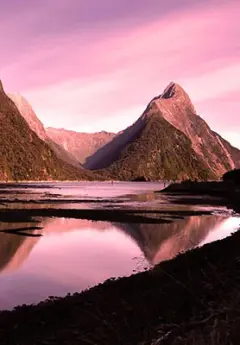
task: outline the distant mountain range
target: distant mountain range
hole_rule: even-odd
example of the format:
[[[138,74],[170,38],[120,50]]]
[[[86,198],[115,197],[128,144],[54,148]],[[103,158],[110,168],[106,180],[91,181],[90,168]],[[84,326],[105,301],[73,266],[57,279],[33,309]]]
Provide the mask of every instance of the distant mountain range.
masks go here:
[[[20,113],[24,118],[27,122],[32,131],[36,133],[38,137],[48,144],[58,157],[63,160],[72,165],[79,167],[80,165],[79,161],[69,152],[64,149],[62,145],[60,145],[55,141],[51,140],[44,127],[42,123],[38,118],[31,106],[25,98],[19,94],[14,94],[8,94],[8,95],[17,107]]]
[[[114,138],[116,134],[103,131],[95,133],[81,133],[63,129],[50,128],[46,128],[46,132],[49,138],[63,148],[69,153],[77,160],[83,164],[86,164],[86,159],[92,156],[98,150],[109,142]]]
[[[145,111],[133,125],[116,134],[103,131],[98,133],[80,133],[63,129],[45,128],[33,110],[30,104],[19,94],[6,95],[1,84],[0,93],[0,127],[1,145],[0,180],[36,180],[109,179],[130,180],[143,179],[147,180],[174,179],[215,179],[220,177],[228,170],[240,167],[240,151],[225,140],[218,134],[211,130],[205,121],[197,114],[187,93],[178,85],[171,82],[161,95],[154,98],[148,105]]]

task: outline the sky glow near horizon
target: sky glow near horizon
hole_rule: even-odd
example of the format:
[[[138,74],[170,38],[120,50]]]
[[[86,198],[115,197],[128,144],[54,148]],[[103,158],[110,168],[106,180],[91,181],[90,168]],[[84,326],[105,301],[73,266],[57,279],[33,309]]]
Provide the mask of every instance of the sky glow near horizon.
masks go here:
[[[29,101],[39,118],[46,126],[91,132],[103,130],[116,132],[132,124],[142,113],[151,99],[160,94],[170,81],[174,81],[181,85],[189,95],[198,113],[212,128],[240,149],[240,44],[239,38],[240,28],[240,2],[236,0],[147,0],[116,1],[108,0],[21,0],[10,0],[1,4],[0,23],[0,38],[4,48],[0,56],[0,73],[6,92],[19,92]]]

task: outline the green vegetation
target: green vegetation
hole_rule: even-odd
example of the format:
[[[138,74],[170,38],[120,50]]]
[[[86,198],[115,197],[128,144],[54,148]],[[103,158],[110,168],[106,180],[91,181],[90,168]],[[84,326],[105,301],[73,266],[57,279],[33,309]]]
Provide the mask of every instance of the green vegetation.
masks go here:
[[[240,166],[240,151],[234,148],[217,134],[213,132],[201,117],[197,116],[190,103],[185,101],[185,95],[181,104],[169,104],[170,118],[168,119],[169,114],[165,117],[164,109],[158,107],[153,101],[149,104],[144,113],[134,124],[115,136],[111,133],[97,133],[94,140],[86,134],[64,131],[62,135],[68,138],[71,154],[62,147],[61,131],[58,144],[51,140],[42,141],[30,128],[25,120],[20,114],[16,106],[6,95],[0,84],[0,180],[10,181],[35,180],[99,180],[112,179],[116,180],[145,181],[166,179],[167,180],[206,180],[219,179],[224,172],[235,166]],[[94,152],[97,147],[101,148],[87,159],[84,166],[94,171],[85,170],[76,160],[74,156],[74,150],[86,149],[90,145],[89,149]],[[182,126],[175,125],[174,121],[182,121]],[[104,141],[109,140],[113,136],[112,140],[102,147]],[[76,134],[76,143],[74,139]]]
[[[204,180],[216,178],[199,155],[193,150],[191,142],[181,131],[177,129],[156,112],[149,117],[145,122],[142,129],[140,129],[137,138],[125,147],[122,151],[118,160],[114,162],[107,168],[102,170],[103,175],[105,171],[106,176],[110,176],[113,178],[118,178],[124,180],[133,180],[140,177],[149,180],[158,180],[162,179],[173,180],[180,180],[188,178]]]
[[[20,114],[15,105],[6,95],[1,87],[0,90],[0,169],[0,180],[8,181],[35,180],[68,180],[93,179],[93,174],[82,169],[75,168],[59,159],[48,145],[37,136],[30,128],[25,120]]]

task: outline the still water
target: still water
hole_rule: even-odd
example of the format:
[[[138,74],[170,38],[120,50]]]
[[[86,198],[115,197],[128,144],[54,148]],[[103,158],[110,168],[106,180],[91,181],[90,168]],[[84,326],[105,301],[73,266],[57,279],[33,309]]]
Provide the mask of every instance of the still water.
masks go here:
[[[10,309],[17,305],[35,303],[50,296],[61,296],[91,287],[112,277],[127,276],[133,273],[150,268],[158,263],[172,258],[179,253],[229,235],[239,227],[240,219],[217,208],[218,214],[187,217],[183,219],[175,219],[170,223],[156,224],[116,223],[93,221],[82,219],[48,218],[37,219],[37,224],[43,229],[27,231],[32,237],[0,232],[0,309]],[[162,183],[115,183],[115,187],[106,183],[75,184],[77,185],[61,184],[56,185],[52,188],[23,188],[19,186],[0,196],[5,200],[1,208],[9,207],[6,200],[17,199],[18,208],[25,208],[30,206],[20,202],[34,197],[42,202],[46,197],[56,201],[59,197],[67,197],[66,203],[73,197],[80,201],[87,196],[93,198],[90,208],[96,201],[94,198],[113,198],[107,202],[121,200],[135,207],[141,207],[149,208],[153,204],[166,209],[173,206],[164,198],[160,197],[154,198],[152,191],[162,189]],[[14,219],[10,222],[0,222],[0,230],[4,230],[22,227],[31,227],[33,223],[14,223]],[[11,209],[16,204],[12,202]],[[43,235],[35,238],[34,235]]]

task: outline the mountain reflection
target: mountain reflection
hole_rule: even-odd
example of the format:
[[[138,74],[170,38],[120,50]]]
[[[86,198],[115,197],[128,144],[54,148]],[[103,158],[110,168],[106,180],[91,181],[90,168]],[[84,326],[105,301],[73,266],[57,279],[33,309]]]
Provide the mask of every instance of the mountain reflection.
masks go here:
[[[137,243],[143,252],[145,257],[149,262],[149,263],[154,265],[160,262],[171,259],[179,253],[193,248],[199,245],[203,241],[210,231],[214,230],[218,226],[227,218],[225,217],[209,215],[205,216],[193,216],[182,219],[178,219],[171,223],[161,224],[125,224],[117,225],[120,229],[132,237]]]
[[[209,215],[207,216],[193,216],[182,219],[175,220],[171,223],[161,224],[119,224],[121,223],[112,224],[108,222],[100,222],[77,219],[53,218],[47,218],[33,224],[38,226],[42,226],[42,230],[31,230],[31,234],[37,234],[41,233],[45,236],[52,236],[63,233],[74,231],[88,230],[111,231],[114,229],[123,232],[132,238],[141,250],[149,263],[154,265],[162,261],[170,259],[177,255],[180,252],[196,247],[205,239],[209,232],[217,228],[227,218],[218,216]],[[0,272],[17,269],[28,257],[35,246],[41,241],[41,237],[27,237],[4,233],[0,233]],[[14,229],[34,226],[32,223],[21,223],[20,227],[18,223],[0,223],[0,230]]]
[[[33,230],[29,231],[30,234],[37,235],[41,233],[44,235],[48,235],[80,230],[91,229],[102,231],[112,228],[111,223],[105,222],[95,222],[87,220],[58,218],[47,218],[41,221],[43,222],[31,223],[0,223],[0,231],[12,230],[22,228],[29,228],[33,226],[42,226],[42,230]],[[42,238],[38,237],[18,236],[20,235],[4,232],[0,232],[0,272],[5,272],[17,269],[28,257],[35,246]],[[23,230],[27,235],[28,231]]]
[[[38,237],[34,237],[20,236],[15,234],[7,233],[0,232],[0,272],[15,269],[21,265],[27,258],[32,249],[36,245],[40,238]],[[21,223],[19,227],[19,223],[0,223],[0,231],[13,229],[26,228],[33,226],[33,223]],[[29,233],[37,235],[40,231],[34,230]],[[24,232],[27,233],[27,231]]]

